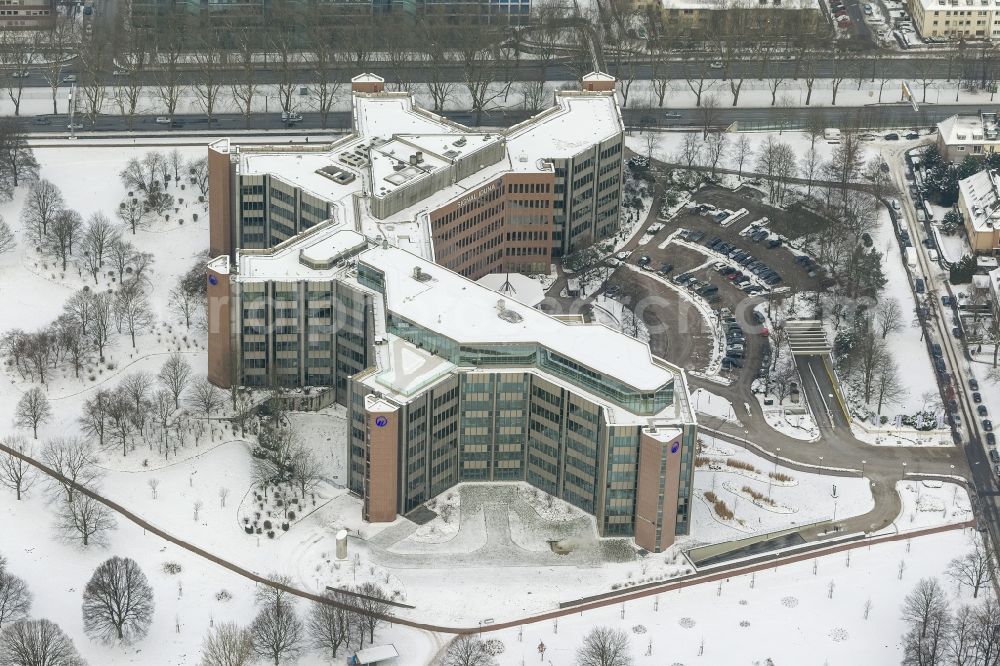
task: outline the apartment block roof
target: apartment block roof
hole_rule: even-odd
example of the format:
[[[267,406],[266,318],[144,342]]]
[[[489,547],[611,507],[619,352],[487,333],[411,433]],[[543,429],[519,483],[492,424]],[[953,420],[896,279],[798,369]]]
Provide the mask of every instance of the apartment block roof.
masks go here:
[[[945,119],[938,124],[939,135],[946,145],[983,145],[993,143],[1000,143],[1000,130],[997,123],[997,113],[966,114],[957,114]]]
[[[978,232],[991,231],[1000,227],[1000,176],[996,170],[985,170],[959,181],[959,187],[960,197],[965,203],[974,230]]]

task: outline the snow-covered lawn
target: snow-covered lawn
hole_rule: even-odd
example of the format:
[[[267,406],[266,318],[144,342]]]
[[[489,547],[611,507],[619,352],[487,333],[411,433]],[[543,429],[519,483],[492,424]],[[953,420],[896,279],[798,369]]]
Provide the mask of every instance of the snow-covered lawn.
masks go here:
[[[969,497],[965,488],[957,484],[940,481],[898,481],[895,489],[900,495],[902,506],[901,514],[894,523],[895,529],[902,532],[945,524],[960,523],[973,519]]]
[[[822,557],[749,575],[732,577],[720,583],[706,583],[559,618],[558,623],[545,621],[483,635],[501,640],[505,648],[498,661],[503,666],[539,663],[538,643],[545,643],[544,664],[565,665],[575,663],[575,652],[588,630],[599,625],[621,629],[629,636],[632,655],[637,666],[667,666],[683,664],[764,665],[769,658],[777,665],[900,664],[902,653],[899,639],[907,627],[899,615],[903,599],[921,578],[939,577],[953,606],[973,601],[967,587],[960,592],[941,575],[951,559],[971,549],[968,531],[956,530],[905,541],[891,542]],[[866,620],[865,605],[872,603]]]
[[[704,389],[699,388],[691,394],[691,401],[693,404],[696,412],[712,416],[739,424],[740,419],[731,402],[721,396],[712,393]]]
[[[744,171],[755,171],[756,157],[761,146],[771,137],[790,146],[795,154],[801,158],[807,154],[814,145],[821,162],[829,161],[838,144],[826,141],[821,136],[814,141],[806,132],[789,131],[779,134],[775,132],[747,132],[727,135],[729,140],[729,149],[723,156],[718,166],[731,169],[738,169],[738,155],[733,145],[742,137],[748,137],[753,151],[743,166]],[[671,162],[681,162],[678,158],[686,135],[697,134],[700,138],[701,132],[670,131],[657,133],[655,145],[652,153],[654,159]],[[646,134],[633,133],[626,136],[626,147],[645,157],[649,152]],[[862,144],[861,158],[865,161],[876,154],[877,141]]]
[[[143,665],[188,666],[198,663],[201,643],[213,624],[230,621],[247,626],[255,614],[254,599],[256,585],[228,570],[208,562],[121,519],[116,530],[110,532],[107,547],[93,545],[85,549],[61,540],[53,526],[53,512],[38,484],[28,498],[18,503],[5,488],[0,495],[0,522],[4,527],[4,537],[0,545],[0,553],[8,559],[8,571],[26,580],[33,594],[32,617],[54,620],[71,637],[82,656],[95,666]],[[82,590],[97,565],[114,554],[135,558],[153,587],[155,610],[149,636],[130,647],[108,646],[87,639],[83,631],[81,608]],[[395,625],[378,631],[377,642],[393,642],[410,663],[423,664],[436,652],[439,637]],[[165,506],[175,504],[179,518],[189,518],[189,507],[172,498],[178,489],[172,489],[158,500]],[[316,666],[329,663],[326,655],[308,652],[294,663],[298,666]],[[272,557],[260,562],[259,573],[265,574],[284,567],[283,559]],[[182,569],[177,574],[166,573],[162,565],[175,562]],[[299,600],[296,605],[300,616],[308,613],[308,602]],[[188,530],[199,528],[192,521]]]
[[[900,303],[900,330],[891,332],[886,340],[886,346],[892,353],[898,367],[902,384],[908,388],[908,393],[899,403],[884,407],[882,413],[892,420],[895,414],[913,414],[928,406],[923,394],[930,392],[936,393],[936,379],[930,360],[928,351],[919,326],[915,321],[916,305],[913,292],[893,229],[888,211],[880,206],[878,227],[872,234],[874,247],[884,254],[884,271],[887,281],[882,298],[894,298]]]
[[[760,534],[832,519],[835,515],[841,519],[866,513],[875,507],[867,479],[824,476],[820,474],[809,474],[777,465],[740,447],[702,434],[703,446],[698,456],[705,459],[695,470],[694,495],[703,499],[706,492],[713,492],[735,513],[734,520],[722,522],[706,501],[695,501],[691,539],[699,543],[712,543],[741,538],[750,534]],[[749,501],[744,494],[734,493],[727,487],[727,483],[742,491],[745,486],[787,508],[792,512],[776,511],[771,507]]]

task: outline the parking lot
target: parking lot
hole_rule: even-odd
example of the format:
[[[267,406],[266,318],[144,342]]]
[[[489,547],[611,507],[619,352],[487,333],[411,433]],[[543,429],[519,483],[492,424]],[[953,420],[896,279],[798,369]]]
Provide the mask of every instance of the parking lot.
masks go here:
[[[817,269],[785,247],[786,238],[795,237],[825,221],[807,211],[788,212],[762,204],[754,189],[735,192],[714,186],[700,190],[694,200],[699,206],[686,207],[652,236],[635,240],[621,256],[633,267],[619,267],[608,280],[612,290],[635,303],[652,294],[671,302],[670,307],[641,310],[639,314],[650,328],[653,353],[700,370],[707,367],[712,354],[712,327],[719,336],[726,335],[727,360],[722,368],[750,382],[768,351],[764,335],[756,334],[758,323],[746,308],[777,294],[818,289],[823,278]],[[709,324],[700,310],[689,303],[687,297],[699,299],[714,312]],[[724,318],[740,317],[740,332]],[[671,282],[671,287],[664,286],[653,275]],[[686,292],[684,297],[677,294],[676,290]]]

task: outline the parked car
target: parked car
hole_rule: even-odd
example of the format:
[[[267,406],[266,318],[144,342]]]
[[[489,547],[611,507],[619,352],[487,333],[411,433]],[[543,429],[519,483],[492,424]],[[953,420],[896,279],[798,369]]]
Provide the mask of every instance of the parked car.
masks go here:
[[[638,259],[637,264],[642,267],[646,266],[646,265],[650,264],[651,260],[652,259],[648,256],[643,255],[645,256],[642,256]]]
[[[941,297],[942,305],[946,306],[950,306],[952,304],[952,300],[950,296],[946,295],[945,295]]]
[[[664,114],[665,118],[670,119],[677,119],[681,118],[681,114],[678,112],[676,112],[669,111]]]
[[[992,422],[988,419],[983,419],[982,424],[984,430],[988,432],[992,431],[993,429]]]
[[[170,124],[171,122],[171,118],[166,116],[159,116],[155,118],[155,123],[160,124]]]
[[[889,133],[884,136],[885,141],[886,140],[892,141],[899,140],[899,135],[896,133]]]
[[[739,359],[727,356],[722,361],[722,367],[725,369],[731,369],[742,368],[744,363]]]
[[[995,433],[989,432],[986,435],[986,441],[989,446],[996,446],[996,438]]]
[[[982,417],[984,417],[988,415],[988,411],[986,406],[981,404],[977,406],[976,410],[978,415]]]
[[[978,391],[979,387],[977,379],[973,378],[971,378],[968,382],[969,388],[973,390],[974,391]]]
[[[709,67],[712,69],[722,69],[724,64],[720,61],[714,61],[710,63]]]
[[[923,294],[925,291],[925,284],[923,278],[915,278],[915,290],[917,294]]]
[[[911,132],[907,134],[906,134],[905,138],[908,140],[914,140],[919,139],[919,134],[915,132]]]
[[[281,116],[282,122],[289,124],[300,122],[303,120],[302,116],[300,113],[292,111],[282,111]]]
[[[973,402],[977,404],[981,403],[982,401],[982,397],[980,393],[975,391],[972,395]]]

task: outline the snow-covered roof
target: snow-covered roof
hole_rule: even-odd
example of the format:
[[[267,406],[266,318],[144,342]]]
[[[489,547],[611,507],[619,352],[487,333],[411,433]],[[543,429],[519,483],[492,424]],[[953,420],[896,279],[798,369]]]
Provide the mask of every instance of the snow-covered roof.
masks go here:
[[[482,277],[477,282],[481,285],[498,293],[498,297],[510,298],[530,307],[534,307],[544,299],[544,289],[540,281],[518,273],[493,273]]]
[[[434,258],[427,213],[442,207],[506,173],[550,171],[548,160],[572,158],[596,143],[608,140],[624,131],[620,111],[612,93],[564,91],[557,94],[555,106],[503,132],[482,132],[473,130],[415,106],[412,95],[401,93],[355,94],[353,100],[354,133],[332,143],[239,147],[237,170],[242,175],[269,175],[331,204],[331,218],[373,238],[380,237],[427,258]],[[481,159],[469,175],[427,193],[423,183],[433,175],[467,159]],[[405,193],[407,206],[380,218],[373,213],[373,201],[412,187]]]
[[[938,132],[943,142],[947,145],[983,145],[1000,143],[1000,131],[997,124],[997,118],[995,113],[982,113],[980,114],[956,114],[945,119],[938,124]]]
[[[237,257],[240,281],[286,280],[331,280],[341,269],[345,261],[368,246],[365,236],[340,224],[329,223],[323,228],[317,227],[311,234],[298,236],[269,250],[249,250],[240,252]]]
[[[615,77],[603,72],[597,71],[593,71],[581,77],[583,82],[600,81],[606,82],[611,81],[615,81]]]
[[[372,247],[359,256],[359,261],[383,273],[385,277],[386,306],[389,311],[425,329],[435,331],[460,344],[485,343],[538,343],[552,351],[574,360],[603,375],[616,378],[639,391],[654,391],[674,380],[674,374],[666,364],[654,359],[647,344],[600,324],[572,325],[560,321],[540,311],[509,299],[458,274],[398,248]],[[415,278],[415,269],[419,269],[420,279]]]
[[[351,81],[353,83],[384,83],[384,79],[377,75],[370,73],[362,73],[352,78]]]
[[[355,655],[356,663],[360,665],[375,664],[398,657],[398,653],[393,644],[388,645],[374,646],[358,651]]]
[[[993,170],[985,170],[959,181],[960,198],[965,202],[965,208],[969,217],[974,230],[978,232],[988,232],[1000,227],[1000,183],[997,171]]]

